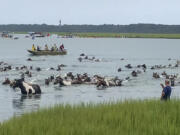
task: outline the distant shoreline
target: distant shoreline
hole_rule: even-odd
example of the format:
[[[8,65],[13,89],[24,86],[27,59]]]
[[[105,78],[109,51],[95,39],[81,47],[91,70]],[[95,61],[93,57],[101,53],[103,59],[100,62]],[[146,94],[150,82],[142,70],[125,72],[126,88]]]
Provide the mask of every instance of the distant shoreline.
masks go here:
[[[83,38],[158,38],[173,39],[180,39],[180,34],[147,34],[141,33],[143,34],[135,33],[73,33],[72,36]],[[57,35],[62,35],[63,37],[63,34],[59,34]]]
[[[65,38],[72,38],[76,37],[81,38],[155,38],[172,39],[180,39],[180,34],[155,34],[139,33],[89,33],[91,32],[83,33],[75,33],[67,32],[69,33],[61,32],[48,32],[51,34],[56,34]],[[27,32],[15,32],[15,34],[27,34]]]
[[[50,32],[69,33],[139,33],[165,34],[180,34],[180,25],[173,25],[155,24],[149,24],[137,23],[139,24],[120,25],[109,24],[95,25],[86,24],[80,25],[66,25],[68,24],[60,25],[56,25],[38,24],[12,24],[0,25],[0,30],[1,32],[5,31],[14,32]]]

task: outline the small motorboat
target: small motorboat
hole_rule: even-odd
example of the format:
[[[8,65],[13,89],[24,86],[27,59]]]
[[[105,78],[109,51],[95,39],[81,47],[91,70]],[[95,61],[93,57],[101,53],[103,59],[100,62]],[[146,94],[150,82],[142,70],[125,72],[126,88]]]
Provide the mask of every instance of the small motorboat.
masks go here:
[[[46,50],[42,50],[38,51],[26,50],[33,55],[66,55],[67,53],[67,51],[66,50],[60,51],[56,51]]]

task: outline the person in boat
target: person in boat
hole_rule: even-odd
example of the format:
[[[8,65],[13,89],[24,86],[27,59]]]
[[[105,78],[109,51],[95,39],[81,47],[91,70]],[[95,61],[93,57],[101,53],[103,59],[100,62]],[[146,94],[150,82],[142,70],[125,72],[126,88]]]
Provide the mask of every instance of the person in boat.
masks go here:
[[[168,101],[166,100],[170,100],[171,93],[172,89],[171,91],[170,81],[169,80],[165,80],[165,87],[163,84],[159,84],[162,86],[163,90],[162,91],[161,100]]]
[[[38,45],[37,47],[37,51],[40,51],[40,47]]]
[[[60,45],[60,50],[63,51],[64,51],[64,45],[62,45],[64,44]]]
[[[51,49],[51,51],[54,51],[54,46],[52,46]]]
[[[36,49],[33,43],[32,47],[32,51],[36,51]]]
[[[45,46],[45,50],[48,51],[49,50],[47,44]]]
[[[58,49],[55,43],[54,45],[54,51],[58,51]]]

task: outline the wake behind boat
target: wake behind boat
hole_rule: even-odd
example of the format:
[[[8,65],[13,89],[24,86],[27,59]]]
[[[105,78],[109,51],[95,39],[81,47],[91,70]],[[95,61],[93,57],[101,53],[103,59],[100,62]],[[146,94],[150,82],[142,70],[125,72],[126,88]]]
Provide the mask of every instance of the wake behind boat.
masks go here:
[[[39,50],[41,51],[34,50],[36,51],[31,50],[27,50],[28,52],[34,55],[66,55],[67,53],[67,51],[65,50],[61,51],[57,51],[45,50]]]

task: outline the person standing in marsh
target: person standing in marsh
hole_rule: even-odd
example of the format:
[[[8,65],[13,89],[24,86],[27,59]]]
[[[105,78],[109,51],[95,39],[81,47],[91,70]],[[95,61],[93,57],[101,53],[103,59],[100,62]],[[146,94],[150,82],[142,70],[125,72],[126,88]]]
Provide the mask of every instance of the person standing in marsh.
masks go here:
[[[165,87],[163,84],[159,84],[162,86],[163,90],[162,91],[161,100],[168,101],[166,100],[170,100],[171,93],[172,89],[171,89],[169,80],[165,80]]]

